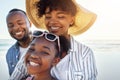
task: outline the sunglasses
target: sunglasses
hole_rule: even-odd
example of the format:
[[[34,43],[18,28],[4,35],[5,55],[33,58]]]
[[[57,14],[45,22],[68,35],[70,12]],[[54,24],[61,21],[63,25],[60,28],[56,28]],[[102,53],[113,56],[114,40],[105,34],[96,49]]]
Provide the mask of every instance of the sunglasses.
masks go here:
[[[34,39],[36,37],[40,37],[44,36],[46,40],[51,41],[52,42],[57,40],[58,47],[59,49],[59,53],[60,51],[60,44],[59,37],[57,35],[50,33],[49,33],[45,31],[44,32],[40,31],[34,31],[32,35],[33,35]]]

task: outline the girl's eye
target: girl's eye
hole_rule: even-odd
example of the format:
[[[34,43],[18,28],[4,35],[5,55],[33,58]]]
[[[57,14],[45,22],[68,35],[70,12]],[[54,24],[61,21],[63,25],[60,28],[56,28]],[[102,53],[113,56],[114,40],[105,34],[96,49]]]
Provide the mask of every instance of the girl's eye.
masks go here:
[[[33,48],[29,48],[28,51],[29,52],[33,52],[35,50]]]
[[[49,55],[49,53],[44,51],[42,52],[40,52],[40,54],[45,55]]]

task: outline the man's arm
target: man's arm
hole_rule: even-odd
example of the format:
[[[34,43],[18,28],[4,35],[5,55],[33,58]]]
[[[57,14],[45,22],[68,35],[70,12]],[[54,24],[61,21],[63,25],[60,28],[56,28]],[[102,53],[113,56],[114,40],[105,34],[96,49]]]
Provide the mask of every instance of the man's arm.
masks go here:
[[[9,61],[10,61],[9,58],[9,53],[7,51],[6,57],[6,61],[8,66],[9,74],[10,76],[11,74],[11,70],[10,72],[11,69]]]
[[[24,62],[24,58],[25,54],[23,54],[23,55],[17,64],[12,74],[9,79],[10,80],[21,80],[21,79],[26,77],[28,74],[27,75],[27,70]]]

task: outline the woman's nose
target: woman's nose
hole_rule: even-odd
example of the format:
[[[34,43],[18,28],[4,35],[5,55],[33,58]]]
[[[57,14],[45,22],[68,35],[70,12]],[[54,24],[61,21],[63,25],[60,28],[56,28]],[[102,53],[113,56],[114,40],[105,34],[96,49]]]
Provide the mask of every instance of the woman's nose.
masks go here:
[[[57,23],[57,19],[55,18],[51,18],[49,22],[49,23],[53,24]]]

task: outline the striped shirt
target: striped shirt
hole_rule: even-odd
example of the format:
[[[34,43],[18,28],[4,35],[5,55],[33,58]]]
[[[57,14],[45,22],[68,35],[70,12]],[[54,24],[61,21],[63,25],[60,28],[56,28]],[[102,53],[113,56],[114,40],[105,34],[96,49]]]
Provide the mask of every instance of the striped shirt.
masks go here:
[[[97,80],[97,70],[96,68],[94,56],[92,50],[88,47],[84,45],[79,43],[72,38],[71,39],[71,48],[68,53],[69,54],[65,56],[56,66],[51,69],[51,75],[56,78],[60,80]]]
[[[92,50],[88,47],[80,43],[79,43],[71,37],[71,49],[68,51],[68,55],[67,55],[55,66],[51,69],[51,75],[57,79],[60,80],[98,80],[96,79],[97,75],[97,71],[94,57]],[[24,57],[22,58],[21,59],[16,66],[15,70],[14,71],[9,80],[21,80],[21,78],[25,77],[27,75],[27,71],[24,63]]]

